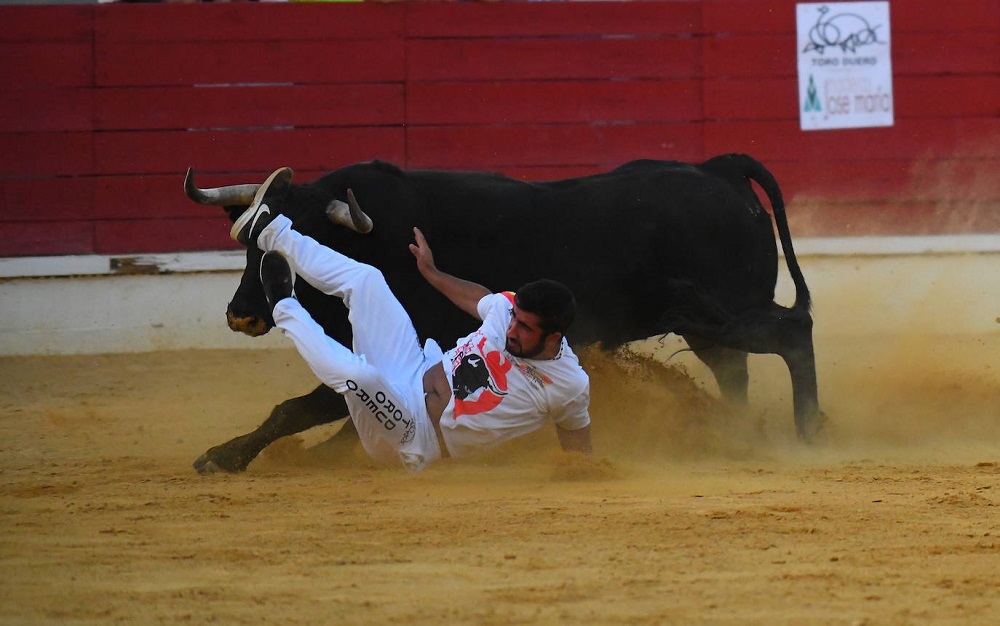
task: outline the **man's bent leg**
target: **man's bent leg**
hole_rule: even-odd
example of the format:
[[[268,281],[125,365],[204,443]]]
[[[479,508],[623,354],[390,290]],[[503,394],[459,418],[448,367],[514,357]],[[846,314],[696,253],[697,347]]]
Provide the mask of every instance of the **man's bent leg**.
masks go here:
[[[348,391],[347,380],[353,377],[358,370],[368,366],[365,358],[357,355],[327,335],[295,298],[286,298],[276,303],[273,310],[273,315],[276,324],[295,345],[299,353],[319,380],[343,395]]]
[[[258,238],[258,243],[263,251],[278,251],[289,261],[296,273],[306,280],[309,284],[325,294],[339,297],[345,301],[345,305],[350,307],[352,298],[357,288],[364,285],[368,266],[342,254],[293,229],[291,220],[280,214],[275,216],[269,225],[263,230]]]
[[[344,395],[353,420],[366,451],[377,460],[387,460],[387,453],[401,459],[410,470],[418,470],[441,455],[433,429],[423,404],[422,387],[405,378],[398,384],[388,380],[362,356],[357,355],[326,335],[322,329],[296,300],[289,298],[277,302],[274,311],[275,323],[292,341],[314,374],[324,383]]]
[[[258,242],[265,251],[276,250],[285,256],[297,274],[321,292],[342,298],[348,309],[354,337],[354,351],[365,356],[371,364],[382,370],[391,366],[393,379],[399,373],[407,377],[423,368],[423,355],[417,334],[408,315],[386,284],[383,275],[376,268],[356,261],[294,230],[287,216],[277,215],[259,237]]]

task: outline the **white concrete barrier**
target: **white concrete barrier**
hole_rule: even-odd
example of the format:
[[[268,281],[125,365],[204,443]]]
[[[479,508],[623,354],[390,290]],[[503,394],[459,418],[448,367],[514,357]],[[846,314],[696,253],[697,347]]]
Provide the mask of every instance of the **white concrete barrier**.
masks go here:
[[[132,352],[197,348],[246,348],[291,347],[277,331],[256,339],[228,330],[225,314],[227,304],[238,286],[245,261],[245,252],[189,253],[185,254],[111,257],[103,256],[48,257],[0,259],[0,355],[78,354]]]
[[[241,251],[166,255],[0,258],[0,355],[29,355],[128,352],[198,348],[263,348],[291,346],[277,331],[256,339],[232,332],[225,325],[225,307],[239,283],[245,256]],[[982,334],[1000,332],[1000,235],[947,237],[804,239],[795,242],[796,252],[812,292],[816,335],[892,334],[917,330],[930,333]],[[777,300],[789,305],[794,290],[782,263]]]
[[[796,253],[813,297],[814,331],[818,335],[887,335],[918,332],[930,334],[979,334],[1000,332],[1000,235],[976,236],[821,239],[796,241]],[[777,299],[781,304],[791,304],[795,290],[783,269],[779,276]]]

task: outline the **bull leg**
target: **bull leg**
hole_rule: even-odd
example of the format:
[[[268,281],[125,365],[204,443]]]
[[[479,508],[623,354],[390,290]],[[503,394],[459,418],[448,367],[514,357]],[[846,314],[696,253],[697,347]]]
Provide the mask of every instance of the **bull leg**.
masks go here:
[[[715,378],[721,394],[731,404],[744,408],[748,403],[748,387],[749,383],[748,364],[748,354],[744,351],[727,348],[712,343],[708,343],[702,338],[684,336],[695,355],[709,367]]]
[[[715,329],[707,325],[688,329],[683,334],[694,346],[711,342],[718,344],[731,351],[759,354],[776,354],[782,357],[788,367],[792,384],[795,423],[798,437],[807,442],[815,440],[822,430],[826,417],[819,408],[817,378],[812,336],[812,319],[807,311],[783,308],[776,304],[769,310],[750,311],[730,321],[721,328]],[[711,354],[711,349],[692,347],[693,351],[713,370],[723,394],[727,395],[722,382],[728,378],[729,389],[741,389],[742,402],[746,402],[745,359],[741,359],[744,373],[740,374],[733,364],[724,362],[728,357],[723,356],[721,365],[713,365],[713,360],[721,358]],[[744,382],[738,382],[737,378],[743,378]]]
[[[813,441],[822,430],[826,417],[819,409],[817,376],[812,334],[813,321],[808,312],[773,305],[771,311],[751,313],[730,328],[731,336],[736,338],[748,352],[763,354],[778,354],[785,362],[789,370],[792,386],[795,425],[798,437],[805,442]]]
[[[282,437],[298,433],[318,425],[329,423],[348,416],[346,403],[341,395],[325,385],[320,385],[309,394],[287,400],[274,407],[270,415],[256,430],[209,449],[194,462],[193,466],[199,473],[240,472],[245,470],[250,463],[266,446]]]
[[[789,370],[792,386],[795,423],[798,437],[807,442],[813,441],[820,434],[827,419],[826,415],[819,409],[817,376],[813,343],[810,329],[796,329],[792,334],[794,338],[784,350],[778,350]]]
[[[797,435],[802,441],[813,442],[822,430],[827,417],[819,410],[817,376],[812,332],[813,322],[808,312],[803,310],[787,309],[773,304],[771,311],[748,316],[744,321],[743,330],[739,334],[745,339],[747,349],[752,352],[777,354],[783,358],[789,370],[792,385],[794,416]]]

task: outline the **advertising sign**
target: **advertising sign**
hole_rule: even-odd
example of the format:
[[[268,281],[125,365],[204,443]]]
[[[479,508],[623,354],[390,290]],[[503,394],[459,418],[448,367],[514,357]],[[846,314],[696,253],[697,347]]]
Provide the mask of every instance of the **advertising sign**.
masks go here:
[[[812,130],[891,126],[894,122],[890,42],[889,1],[872,2],[797,3],[797,27],[800,124],[802,130]]]

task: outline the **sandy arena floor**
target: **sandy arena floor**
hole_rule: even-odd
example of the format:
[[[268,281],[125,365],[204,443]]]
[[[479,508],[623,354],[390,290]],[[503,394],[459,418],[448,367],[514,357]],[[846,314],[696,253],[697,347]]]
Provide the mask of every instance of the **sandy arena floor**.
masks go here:
[[[242,475],[197,476],[189,464],[207,448],[256,427],[275,403],[312,388],[311,376],[292,351],[194,351],[125,355],[0,358],[0,624],[583,624],[995,624],[1000,607],[1000,331],[985,337],[890,337],[818,338],[821,402],[831,419],[826,444],[808,448],[794,442],[788,376],[777,357],[751,357],[752,414],[738,417],[719,405],[699,366],[680,354],[668,370],[637,358],[623,364],[590,353],[596,459],[589,462],[558,453],[550,430],[477,460],[442,462],[419,474],[371,466],[358,451],[327,442],[330,430],[276,443]]]

